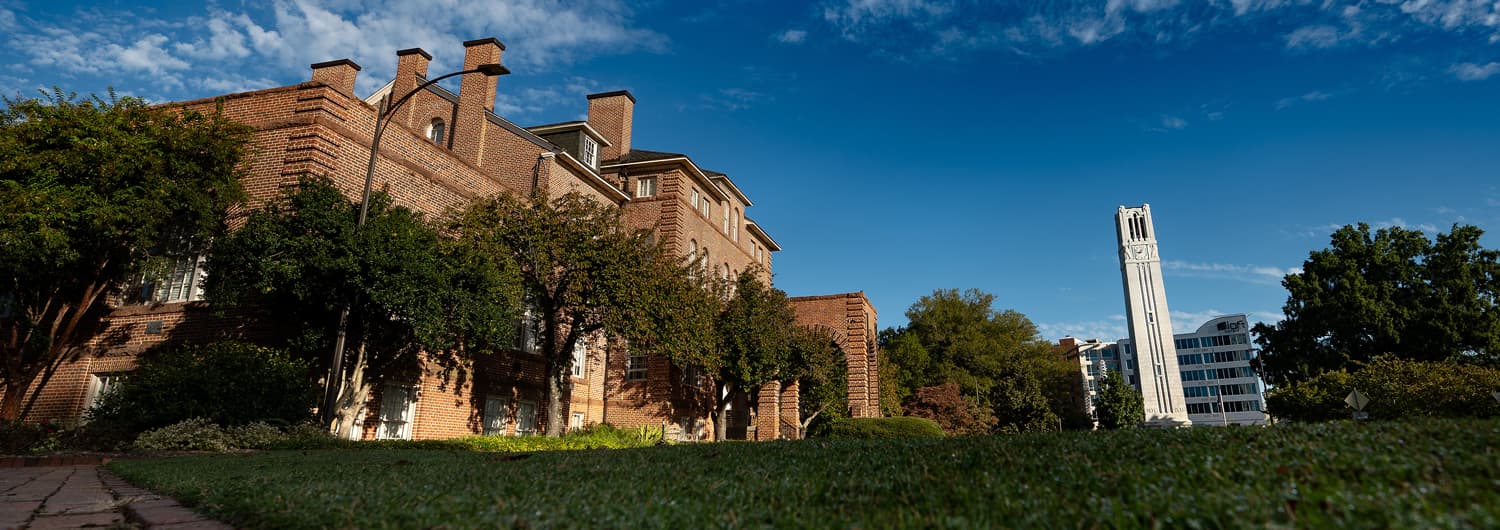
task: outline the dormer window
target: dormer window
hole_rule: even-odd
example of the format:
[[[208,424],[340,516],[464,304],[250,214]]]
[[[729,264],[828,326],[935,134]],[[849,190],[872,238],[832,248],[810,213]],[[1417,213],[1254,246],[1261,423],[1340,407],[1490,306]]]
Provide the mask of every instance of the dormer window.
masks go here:
[[[442,119],[434,118],[428,126],[427,137],[436,144],[442,145],[444,143],[445,135],[445,124]]]
[[[597,168],[597,144],[592,138],[586,135],[581,135],[581,161],[590,168]]]

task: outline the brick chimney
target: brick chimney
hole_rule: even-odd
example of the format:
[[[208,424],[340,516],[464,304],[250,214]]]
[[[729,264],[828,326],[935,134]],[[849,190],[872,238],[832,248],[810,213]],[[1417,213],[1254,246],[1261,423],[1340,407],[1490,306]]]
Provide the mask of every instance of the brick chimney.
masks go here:
[[[418,76],[425,79],[428,73],[428,67],[432,57],[429,53],[419,48],[410,48],[397,51],[398,61],[396,73],[392,86],[389,103],[393,103],[395,98],[399,98],[412,91],[420,82]],[[414,127],[411,120],[417,106],[411,102],[397,110],[399,116],[392,117],[393,122],[400,123],[409,128]]]
[[[488,120],[486,113],[493,110],[497,89],[497,78],[480,74],[470,74],[461,77],[457,114],[452,133],[452,149],[460,158],[477,166],[481,166]],[[466,49],[463,69],[468,70],[483,64],[500,63],[504,45],[497,39],[493,37],[463,42]]]
[[[633,116],[633,108],[636,101],[633,95],[627,90],[616,91],[587,95],[589,103],[588,123],[608,140],[611,145],[601,148],[599,155],[601,162],[617,159],[630,153]]]
[[[323,83],[338,91],[355,98],[354,90],[357,73],[361,68],[358,64],[348,59],[341,59],[332,61],[317,63],[311,65],[313,72],[311,81]]]

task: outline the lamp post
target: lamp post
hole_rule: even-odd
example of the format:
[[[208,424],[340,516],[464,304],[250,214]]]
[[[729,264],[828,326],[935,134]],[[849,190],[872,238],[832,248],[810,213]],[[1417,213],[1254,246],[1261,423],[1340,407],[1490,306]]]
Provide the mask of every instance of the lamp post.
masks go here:
[[[398,108],[427,87],[448,78],[476,73],[491,77],[508,74],[510,70],[497,63],[479,65],[475,68],[450,73],[428,80],[388,105],[382,105],[378,108],[377,119],[374,131],[356,226],[356,231],[365,224],[368,216],[368,209],[378,155],[378,148],[391,115]],[[343,369],[343,361],[350,308],[347,302],[341,309],[334,348],[322,410],[324,423],[331,427],[338,398],[344,384]]]

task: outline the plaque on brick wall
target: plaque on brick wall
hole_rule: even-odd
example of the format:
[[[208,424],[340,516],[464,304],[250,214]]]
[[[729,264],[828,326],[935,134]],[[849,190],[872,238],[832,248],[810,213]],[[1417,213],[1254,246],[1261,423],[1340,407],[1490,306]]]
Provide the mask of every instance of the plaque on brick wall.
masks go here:
[[[164,324],[162,320],[154,320],[146,322],[145,334],[158,335],[162,333]]]

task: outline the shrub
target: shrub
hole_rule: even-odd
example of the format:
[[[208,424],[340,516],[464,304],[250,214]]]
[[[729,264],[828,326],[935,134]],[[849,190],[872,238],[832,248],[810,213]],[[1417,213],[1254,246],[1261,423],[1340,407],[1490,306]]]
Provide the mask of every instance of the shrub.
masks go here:
[[[944,436],[943,430],[932,420],[915,417],[893,417],[889,418],[848,418],[832,422],[830,438],[856,438],[877,439],[900,438],[939,438]]]
[[[1343,371],[1323,373],[1312,379],[1275,388],[1267,393],[1268,412],[1282,419],[1296,421],[1323,421],[1348,418],[1352,412],[1343,400],[1355,388],[1371,400],[1365,410],[1372,419],[1391,419],[1409,417],[1500,417],[1500,405],[1491,396],[1491,392],[1500,391],[1500,369],[1446,362],[1422,362],[1382,356],[1362,366],[1352,373]]]
[[[133,444],[132,449],[147,451],[176,450],[209,451],[221,452],[239,449],[264,449],[280,446],[292,436],[272,425],[262,422],[255,422],[237,426],[223,427],[213,423],[205,418],[194,418],[165,427],[142,433]]]
[[[163,427],[194,418],[202,418],[213,424],[231,426],[266,421],[282,424],[293,424],[308,418],[316,397],[316,388],[308,377],[309,365],[305,361],[293,359],[283,351],[237,342],[223,342],[209,345],[178,345],[152,351],[142,356],[138,368],[113,391],[105,395],[98,406],[88,412],[90,422],[116,422],[134,433]]]
[[[991,432],[997,424],[997,420],[991,411],[963,398],[957,384],[950,383],[941,385],[918,388],[904,407],[907,415],[932,420],[940,426],[943,432],[953,435],[983,434]]]
[[[12,455],[25,453],[48,439],[49,434],[46,427],[42,425],[24,423],[19,421],[0,420],[0,454]]]

